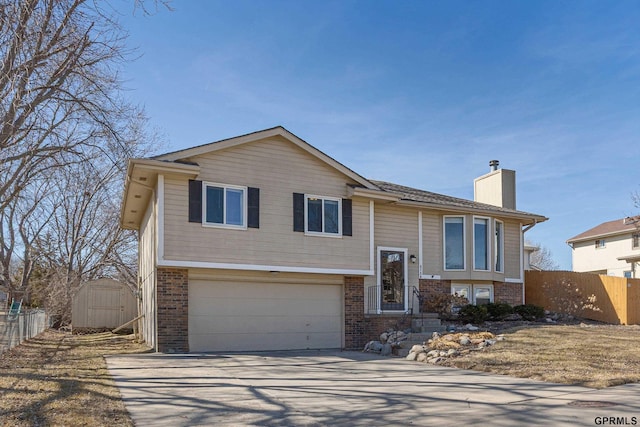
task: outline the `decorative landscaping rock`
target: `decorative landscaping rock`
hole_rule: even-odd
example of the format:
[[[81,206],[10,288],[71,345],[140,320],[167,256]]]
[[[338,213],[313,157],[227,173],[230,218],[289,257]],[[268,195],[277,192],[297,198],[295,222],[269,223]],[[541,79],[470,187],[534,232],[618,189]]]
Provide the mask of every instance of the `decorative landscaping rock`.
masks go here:
[[[450,333],[436,337],[434,333],[433,339],[430,339],[426,345],[414,345],[406,359],[412,361],[425,362],[431,364],[437,364],[449,358],[456,357],[474,351],[482,351],[488,347],[495,345],[498,341],[502,341],[505,339],[504,335],[495,336],[492,332],[470,332],[466,333]]]
[[[427,354],[423,352],[424,353],[421,353],[417,354],[416,361],[421,362],[426,362],[428,358]]]
[[[387,356],[391,355],[392,351],[392,347],[391,344],[387,343],[383,344],[380,354],[383,356]]]
[[[417,344],[412,347],[410,351],[412,353],[425,353],[426,351],[425,347],[426,346]]]
[[[363,352],[370,352],[381,353],[381,350],[382,352],[384,346],[381,342],[377,341],[370,341],[370,342],[366,344],[364,350],[363,348]]]
[[[463,346],[469,345],[471,344],[471,340],[468,335],[465,335],[461,337],[459,341],[459,344]]]

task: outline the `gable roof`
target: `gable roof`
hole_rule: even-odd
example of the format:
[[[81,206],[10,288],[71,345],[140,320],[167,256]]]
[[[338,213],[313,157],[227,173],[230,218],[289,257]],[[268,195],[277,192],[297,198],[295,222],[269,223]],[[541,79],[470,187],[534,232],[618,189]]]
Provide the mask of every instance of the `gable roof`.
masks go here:
[[[640,229],[640,216],[628,218],[630,217],[605,222],[567,240],[567,243],[571,243],[603,237],[611,236],[630,233],[632,231]]]
[[[123,228],[137,229],[153,192],[153,184],[158,174],[167,173],[191,177],[197,177],[200,167],[192,161],[194,157],[274,137],[283,138],[352,179],[356,184],[350,186],[353,194],[389,202],[446,211],[486,214],[518,219],[528,225],[549,220],[544,216],[435,193],[386,182],[367,179],[332,158],[281,126],[271,128],[213,142],[144,159],[130,159],[129,163],[121,212],[120,223]]]
[[[377,189],[371,182],[336,160],[321,151],[281,126],[271,128],[250,133],[205,144],[152,157],[152,159],[171,162],[176,162],[196,156],[245,144],[276,136],[284,138],[300,148],[334,168],[366,188],[373,189]]]
[[[445,210],[458,209],[462,211],[470,211],[479,212],[496,215],[502,215],[508,217],[515,217],[532,220],[530,222],[542,222],[549,219],[543,216],[522,211],[511,209],[501,207],[436,193],[400,185],[382,181],[370,180],[382,190],[400,196],[400,202],[413,202],[433,208]]]

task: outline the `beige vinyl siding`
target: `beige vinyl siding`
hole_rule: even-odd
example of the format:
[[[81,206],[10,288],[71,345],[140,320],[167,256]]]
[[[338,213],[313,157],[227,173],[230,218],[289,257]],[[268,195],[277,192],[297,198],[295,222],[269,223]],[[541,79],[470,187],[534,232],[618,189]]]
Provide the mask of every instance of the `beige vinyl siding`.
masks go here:
[[[276,266],[309,267],[337,269],[369,269],[369,209],[367,199],[353,199],[353,235],[340,238],[309,236],[293,230],[293,192],[340,198],[347,197],[347,184],[355,184],[348,177],[284,139],[273,138],[199,156],[190,160],[200,165],[201,169],[199,180],[217,183],[260,188],[260,228],[241,230],[208,227],[188,222],[188,183],[187,179],[166,178],[164,198],[164,258],[171,260]],[[225,242],[219,245],[215,242]]]
[[[156,331],[155,327],[156,309],[156,276],[155,272],[156,262],[156,224],[155,201],[152,199],[148,207],[140,227],[139,234],[139,262],[140,292],[142,293],[141,306],[141,312],[144,316],[141,321],[141,333],[145,342],[154,349],[156,345]]]
[[[443,218],[441,214],[424,210],[422,215],[423,221],[423,232],[422,236],[423,240],[423,275],[441,275],[443,268]]]
[[[502,281],[506,278],[519,278],[521,269],[520,246],[520,224],[502,220],[504,224],[504,273],[495,271],[495,258],[496,250],[494,242],[495,219],[491,218],[491,225],[490,238],[491,246],[490,263],[491,271],[473,271],[473,215],[468,215],[451,213],[452,216],[463,216],[465,220],[466,254],[466,269],[462,271],[445,271],[443,256],[443,219],[446,214],[435,212],[423,211],[423,275],[441,276],[442,279],[457,280]]]
[[[401,249],[405,248],[408,250],[406,262],[408,263],[408,282],[410,299],[412,296],[412,286],[418,287],[419,263],[412,264],[409,259],[412,254],[418,257],[418,210],[410,208],[404,208],[386,204],[375,203],[375,208],[374,253],[374,272],[377,272],[378,258],[378,247],[389,247]],[[365,310],[369,302],[368,299],[368,289],[372,286],[377,286],[377,276],[367,276],[365,279]],[[414,307],[418,307],[414,301]]]
[[[520,235],[521,231],[521,227],[519,223],[509,222],[504,222],[505,230],[504,244],[505,258],[505,271],[504,277],[510,279],[521,279],[521,271],[522,269],[521,264],[522,260],[521,251],[521,240]]]

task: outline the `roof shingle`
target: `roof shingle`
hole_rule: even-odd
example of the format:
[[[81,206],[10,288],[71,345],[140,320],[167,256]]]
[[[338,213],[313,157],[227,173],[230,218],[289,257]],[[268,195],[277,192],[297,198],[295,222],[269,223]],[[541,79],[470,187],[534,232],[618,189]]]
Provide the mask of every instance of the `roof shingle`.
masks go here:
[[[611,221],[605,222],[567,240],[567,243],[590,239],[597,237],[609,235],[624,234],[636,230],[640,227],[640,217],[633,217],[631,218],[624,218]]]

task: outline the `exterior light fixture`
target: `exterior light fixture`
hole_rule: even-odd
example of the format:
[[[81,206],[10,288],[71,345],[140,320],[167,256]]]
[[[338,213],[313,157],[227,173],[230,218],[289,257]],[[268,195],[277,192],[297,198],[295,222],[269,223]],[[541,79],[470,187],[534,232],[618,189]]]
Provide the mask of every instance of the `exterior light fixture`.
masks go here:
[[[417,257],[414,255],[410,255],[410,259],[411,263],[414,263],[415,264],[417,260]]]

